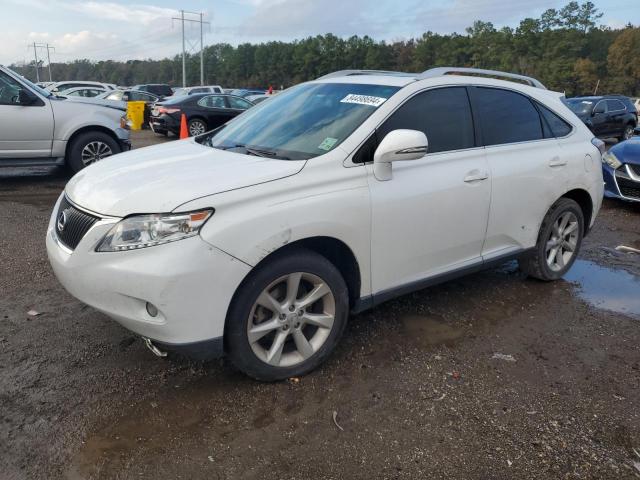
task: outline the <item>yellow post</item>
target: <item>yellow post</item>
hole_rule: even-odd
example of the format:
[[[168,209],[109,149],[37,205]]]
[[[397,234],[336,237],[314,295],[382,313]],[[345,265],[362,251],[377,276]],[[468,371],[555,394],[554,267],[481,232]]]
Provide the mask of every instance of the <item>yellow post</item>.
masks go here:
[[[128,101],[127,104],[127,117],[132,123],[131,130],[140,130],[144,122],[144,117],[145,101]]]

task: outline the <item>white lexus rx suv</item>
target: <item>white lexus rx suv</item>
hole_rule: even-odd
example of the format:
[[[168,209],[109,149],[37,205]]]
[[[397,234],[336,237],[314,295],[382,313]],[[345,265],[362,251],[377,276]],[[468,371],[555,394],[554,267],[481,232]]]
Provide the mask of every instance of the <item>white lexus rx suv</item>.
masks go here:
[[[501,72],[440,67],[418,74],[370,71],[341,71],[294,87],[253,108],[219,128],[198,137],[120,154],[85,168],[70,180],[52,212],[46,241],[49,258],[57,277],[70,293],[140,335],[158,356],[174,349],[202,359],[226,354],[237,368],[258,380],[275,380],[307,373],[328,358],[342,335],[350,312],[361,312],[393,297],[515,258],[527,274],[546,281],[561,278],[572,265],[600,207],[603,194],[601,166],[602,144],[561,101],[562,94],[549,91],[535,79]]]

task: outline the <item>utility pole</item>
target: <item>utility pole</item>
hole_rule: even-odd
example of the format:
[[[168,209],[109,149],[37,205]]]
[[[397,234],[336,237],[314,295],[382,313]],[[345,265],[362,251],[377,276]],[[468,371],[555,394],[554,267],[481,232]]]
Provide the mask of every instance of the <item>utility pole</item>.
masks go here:
[[[204,68],[203,45],[203,14],[201,11],[200,16],[200,80],[201,86],[204,86]]]
[[[186,62],[185,41],[184,10],[181,10],[182,33],[182,86],[186,88]]]
[[[46,44],[47,56],[48,67],[49,77],[49,81],[53,83],[51,69],[50,53],[50,49],[53,49],[55,52],[55,47],[51,47],[48,43]]]
[[[183,87],[187,87],[186,76],[186,47],[185,26],[185,22],[200,23],[200,79],[201,85],[204,85],[204,76],[203,29],[203,24],[210,24],[210,22],[203,21],[203,12],[193,12],[182,10],[180,10],[180,17],[172,17],[172,20],[181,20],[182,42],[182,81]],[[185,18],[185,13],[187,14],[199,16],[199,20]],[[189,41],[191,49],[193,51],[193,47]]]
[[[37,46],[35,42],[33,43],[34,53],[35,64],[36,74],[36,79],[38,83],[40,81],[39,76],[39,67],[37,55]]]

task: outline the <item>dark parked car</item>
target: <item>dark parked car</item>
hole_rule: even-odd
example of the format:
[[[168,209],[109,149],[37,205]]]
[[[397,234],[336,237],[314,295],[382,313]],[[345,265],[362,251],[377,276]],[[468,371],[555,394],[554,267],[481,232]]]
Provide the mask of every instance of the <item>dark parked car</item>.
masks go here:
[[[131,90],[137,90],[146,92],[151,93],[157,96],[162,97],[168,97],[173,94],[173,90],[169,85],[165,84],[144,84],[140,85],[136,85],[131,88]]]
[[[254,105],[251,102],[243,98],[231,95],[217,94],[196,94],[172,98],[155,104],[151,113],[150,124],[155,133],[166,135],[169,131],[178,135],[180,129],[181,115],[185,113],[190,136],[195,136],[218,127]]]
[[[603,176],[605,183],[605,187],[604,196],[611,198],[619,198],[624,200],[640,202],[640,137],[633,138],[619,143],[611,147],[608,152],[603,155]],[[636,128],[636,134],[640,135],[640,128]]]
[[[569,98],[564,101],[567,105],[586,125],[597,137],[613,137],[623,140],[631,138],[638,123],[638,113],[632,101],[627,97],[620,95],[608,95],[606,96],[590,96]]]

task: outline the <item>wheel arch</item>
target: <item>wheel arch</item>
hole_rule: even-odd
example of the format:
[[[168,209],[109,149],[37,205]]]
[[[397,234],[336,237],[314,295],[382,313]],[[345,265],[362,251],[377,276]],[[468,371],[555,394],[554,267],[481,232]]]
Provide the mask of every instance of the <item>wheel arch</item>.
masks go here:
[[[94,131],[104,133],[110,136],[116,143],[120,148],[120,140],[114,132],[108,128],[103,126],[97,125],[89,125],[80,128],[72,133],[66,144],[65,151],[65,162],[67,162],[70,148],[75,140],[78,136],[85,133]]]
[[[565,193],[562,197],[571,199],[575,201],[580,207],[583,213],[584,219],[584,230],[583,234],[585,235],[588,233],[592,218],[593,212],[593,201],[589,192],[580,188],[576,188],[578,189],[573,189]]]

